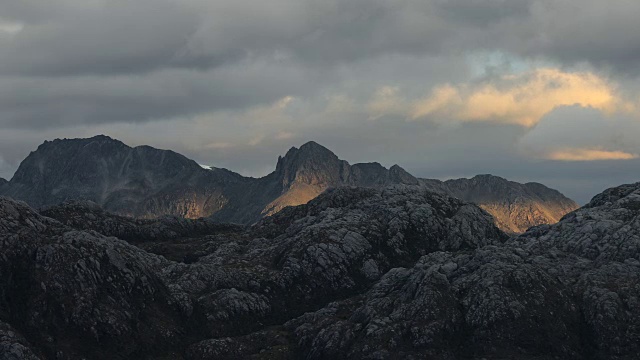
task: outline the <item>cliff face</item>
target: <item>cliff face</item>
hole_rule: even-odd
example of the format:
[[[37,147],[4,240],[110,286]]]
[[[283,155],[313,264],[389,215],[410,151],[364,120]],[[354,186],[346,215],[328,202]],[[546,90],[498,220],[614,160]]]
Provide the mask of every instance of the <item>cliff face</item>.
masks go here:
[[[397,358],[408,359],[508,358],[527,359],[635,359],[640,350],[640,183],[607,191],[554,225],[536,226],[521,236],[510,239],[496,228],[490,216],[476,206],[417,186],[396,185],[380,189],[344,188],[329,190],[303,206],[289,207],[251,227],[220,225],[210,219],[189,220],[180,218],[132,219],[110,214],[91,202],[70,202],[37,212],[25,204],[0,196],[0,359],[110,359],[114,358],[183,359],[345,359]]]
[[[524,233],[529,227],[545,224],[552,224],[558,222],[563,216],[579,207],[577,203],[556,191],[538,183],[530,183],[522,184],[514,182],[492,175],[480,175],[470,179],[460,179],[444,181],[421,179],[421,183],[429,189],[447,194],[458,198],[466,202],[471,202],[477,204],[492,215],[495,219],[497,224],[503,231],[513,234]]]
[[[284,158],[279,158],[275,172],[263,179],[264,184],[260,187],[269,187],[268,182],[274,182],[281,185],[281,193],[263,209],[262,215],[272,215],[287,206],[303,205],[329,188],[344,186],[375,187],[381,187],[392,184],[417,184],[418,180],[395,164],[391,169],[387,169],[378,163],[365,163],[351,165],[347,162],[338,158],[333,152],[314,142],[309,142],[298,148],[293,148],[288,151]]]

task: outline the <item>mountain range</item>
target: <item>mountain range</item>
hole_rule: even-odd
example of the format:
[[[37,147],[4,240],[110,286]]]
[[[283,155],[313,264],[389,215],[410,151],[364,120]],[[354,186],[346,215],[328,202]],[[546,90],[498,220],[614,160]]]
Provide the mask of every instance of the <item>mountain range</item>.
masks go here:
[[[173,151],[156,149],[149,146],[131,147],[106,135],[83,139],[58,139],[43,143],[23,161],[10,181],[0,180],[0,194],[24,201],[34,207],[54,205],[73,199],[89,200],[114,213],[139,218],[153,218],[166,215],[174,215],[187,218],[210,217],[216,221],[243,224],[252,224],[289,206],[305,204],[328,189],[346,186],[381,188],[395,184],[416,185],[477,204],[493,216],[498,227],[509,233],[521,233],[532,226],[557,222],[564,215],[578,208],[577,204],[556,191],[536,183],[521,184],[490,175],[483,175],[468,179],[442,181],[416,178],[396,164],[388,169],[377,163],[363,163],[351,165],[326,148],[314,142],[309,142],[297,148],[293,147],[282,157],[278,158],[275,171],[262,178],[245,177],[226,169],[203,166]]]

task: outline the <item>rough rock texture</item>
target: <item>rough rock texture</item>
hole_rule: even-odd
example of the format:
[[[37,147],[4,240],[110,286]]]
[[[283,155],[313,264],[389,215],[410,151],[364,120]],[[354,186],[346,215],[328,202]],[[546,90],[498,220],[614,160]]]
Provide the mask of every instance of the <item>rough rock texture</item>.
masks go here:
[[[106,237],[93,231],[85,232],[71,229],[54,220],[39,215],[24,204],[0,198],[0,242],[1,246],[0,273],[1,283],[0,320],[14,327],[46,358],[60,359],[99,358],[143,355],[167,352],[184,341],[185,325],[180,310],[163,280],[157,274],[170,263],[164,258],[148,253],[121,240]],[[18,337],[17,344],[22,344]]]
[[[336,299],[363,292],[392,267],[410,264],[421,255],[437,250],[471,249],[483,245],[502,242],[506,238],[493,225],[489,216],[476,207],[440,195],[409,188],[394,188],[383,191],[362,189],[339,189],[322,196],[301,207],[289,208],[249,230],[216,225],[207,220],[180,219],[182,223],[163,220],[137,221],[101,213],[95,204],[76,202],[43,210],[49,217],[40,215],[25,204],[0,198],[0,270],[1,320],[16,328],[44,357],[67,359],[88,358],[187,356],[198,358],[198,344],[207,339],[248,334],[281,324],[308,311],[313,311]],[[183,229],[194,229],[193,236],[177,238]],[[154,222],[170,236],[158,235]],[[109,236],[114,234],[130,239],[130,243]],[[295,347],[287,332],[287,346]]]
[[[510,234],[520,234],[533,226],[557,223],[563,216],[579,207],[577,203],[556,191],[538,183],[530,183],[522,184],[491,175],[479,175],[469,179],[459,179],[444,181],[425,179],[419,181],[430,190],[445,193],[467,202],[475,203],[488,212],[495,218],[497,226],[502,230]]]
[[[336,302],[314,313],[309,313],[286,324],[297,336],[306,358],[328,358],[347,355],[352,358],[431,358],[454,359],[462,357],[477,358],[481,357],[531,359],[549,358],[598,359],[636,359],[640,353],[640,305],[640,237],[640,183],[609,190],[598,196],[587,206],[567,216],[559,224],[536,227],[501,246],[487,246],[472,252],[438,252],[423,256],[412,268],[392,269],[363,296]]]
[[[71,202],[37,212],[19,202],[0,197],[0,349],[8,349],[0,358],[101,359],[124,358],[161,359],[388,359],[450,359],[471,358],[504,359],[637,359],[640,349],[640,183],[609,190],[557,224],[534,227],[520,237],[509,239],[493,225],[491,217],[479,208],[417,186],[393,186],[382,189],[346,188],[332,189],[304,205],[287,208],[249,228],[217,224],[209,220],[174,219],[134,220],[108,214],[89,202]]]
[[[25,338],[9,325],[1,321],[0,322],[0,359],[7,360],[36,360],[41,358],[36,354],[31,346]]]

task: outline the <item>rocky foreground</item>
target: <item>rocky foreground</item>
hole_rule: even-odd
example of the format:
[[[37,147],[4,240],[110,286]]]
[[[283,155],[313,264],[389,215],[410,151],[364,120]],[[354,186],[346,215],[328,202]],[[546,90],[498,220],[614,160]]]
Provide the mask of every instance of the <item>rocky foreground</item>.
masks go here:
[[[467,359],[637,359],[640,353],[640,183],[612,189],[594,198],[590,204],[566,216],[560,223],[533,228],[520,237],[510,238],[495,227],[492,217],[478,207],[416,186],[394,186],[381,189],[343,188],[328,191],[305,205],[287,208],[251,227],[224,225],[208,219],[192,220],[170,217],[153,220],[136,220],[109,214],[90,202],[73,202],[36,211],[23,203],[0,197],[0,359],[340,359]]]

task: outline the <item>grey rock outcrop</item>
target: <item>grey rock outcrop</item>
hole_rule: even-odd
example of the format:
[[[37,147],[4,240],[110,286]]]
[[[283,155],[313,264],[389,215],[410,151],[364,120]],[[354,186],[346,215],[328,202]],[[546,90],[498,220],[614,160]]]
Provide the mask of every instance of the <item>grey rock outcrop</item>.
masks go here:
[[[640,349],[640,199],[640,183],[612,189],[596,197],[589,205],[564,217],[558,224],[534,227],[520,237],[510,238],[496,228],[490,215],[477,207],[418,186],[395,185],[381,189],[344,187],[327,191],[303,206],[288,207],[248,228],[218,224],[208,219],[196,220],[172,218],[133,220],[109,214],[89,202],[71,202],[37,212],[20,202],[0,197],[0,346],[36,358],[79,359],[83,358],[282,359],[490,358],[501,359],[636,359]]]
[[[504,231],[511,234],[521,234],[531,227],[546,224],[553,224],[559,221],[563,216],[579,207],[577,203],[556,191],[538,183],[528,183],[522,184],[491,175],[479,175],[469,179],[459,179],[443,181],[426,179],[420,179],[421,183],[429,189],[456,197],[463,201],[477,204],[494,217],[499,228]]]
[[[0,359],[7,360],[37,360],[41,358],[36,354],[31,346],[25,338],[9,325],[1,321],[0,322]]]
[[[633,205],[640,199],[640,183],[609,190],[598,196],[586,207],[568,215],[559,224],[536,227],[500,246],[487,246],[471,252],[437,252],[422,257],[412,268],[392,269],[363,296],[335,302],[320,310],[290,321],[285,326],[296,334],[307,358],[328,358],[345,355],[351,358],[423,358],[454,359],[463,357],[537,359],[543,358],[592,359],[635,359],[640,352],[640,309],[638,305],[640,272],[640,206]]]
[[[74,202],[44,210],[48,218],[21,203],[0,197],[0,241],[2,253],[0,264],[2,307],[0,320],[18,328],[45,358],[80,358],[149,357],[178,353],[197,355],[195,344],[206,339],[246,334],[279,324],[341,297],[360,293],[392,267],[412,263],[419,255],[438,250],[469,249],[507,239],[493,225],[489,216],[476,207],[437,194],[402,187],[383,190],[363,189],[338,189],[321,196],[307,205],[287,209],[248,230],[210,223],[206,220],[135,220],[104,214],[92,203]],[[153,222],[171,236],[157,235]],[[130,238],[129,243],[110,236],[114,234]],[[183,229],[194,229],[193,233],[183,236]]]

